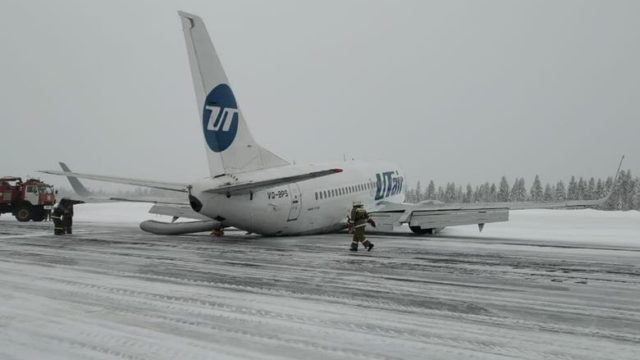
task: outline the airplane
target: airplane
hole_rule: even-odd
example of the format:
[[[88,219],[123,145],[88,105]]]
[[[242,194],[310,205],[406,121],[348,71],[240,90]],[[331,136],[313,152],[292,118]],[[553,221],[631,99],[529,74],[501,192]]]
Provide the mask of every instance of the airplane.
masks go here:
[[[224,228],[233,227],[253,233],[268,236],[303,235],[340,231],[347,227],[347,216],[354,203],[361,203],[375,222],[379,231],[393,231],[394,227],[405,224],[416,234],[434,234],[448,226],[477,224],[481,232],[486,223],[508,221],[509,210],[532,209],[585,208],[601,205],[608,199],[611,193],[602,199],[581,201],[545,202],[444,204],[431,201],[414,204],[404,203],[405,176],[399,166],[389,162],[352,161],[317,164],[291,164],[255,142],[222,66],[202,19],[196,15],[178,11],[184,33],[208,162],[210,176],[187,183],[180,183],[77,173],[63,167],[63,171],[46,170],[40,171],[48,174],[102,181],[160,189],[180,193],[186,200],[181,204],[155,204],[149,213],[196,219],[196,221],[169,223],[149,220],[139,224],[142,230],[156,234],[173,235],[214,230],[221,232]]]

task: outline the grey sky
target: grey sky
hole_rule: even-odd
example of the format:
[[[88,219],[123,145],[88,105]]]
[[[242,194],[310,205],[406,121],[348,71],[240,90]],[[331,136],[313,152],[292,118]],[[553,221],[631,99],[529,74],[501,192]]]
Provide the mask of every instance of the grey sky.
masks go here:
[[[535,173],[552,182],[570,176],[610,176],[621,153],[628,156],[625,166],[640,176],[640,1],[634,1],[284,1],[4,1],[0,4],[0,155],[0,175],[35,175],[35,169],[56,168],[58,160],[64,160],[76,171],[177,181],[206,176],[208,172],[178,10],[193,12],[203,17],[255,138],[264,146],[288,160],[305,161],[341,160],[344,154],[352,158],[395,160],[406,172],[412,185],[417,180],[455,181],[460,184],[499,180],[500,176],[527,176],[528,184]]]

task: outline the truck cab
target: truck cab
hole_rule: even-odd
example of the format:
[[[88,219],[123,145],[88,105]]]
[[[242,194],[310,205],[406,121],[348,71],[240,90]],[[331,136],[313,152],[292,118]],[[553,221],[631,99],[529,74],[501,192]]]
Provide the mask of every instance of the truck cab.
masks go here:
[[[20,177],[2,177],[0,180],[0,214],[5,213],[10,213],[15,216],[18,221],[24,222],[32,220],[37,222],[42,221],[47,217],[56,201],[53,187],[37,179],[27,179],[24,183]]]

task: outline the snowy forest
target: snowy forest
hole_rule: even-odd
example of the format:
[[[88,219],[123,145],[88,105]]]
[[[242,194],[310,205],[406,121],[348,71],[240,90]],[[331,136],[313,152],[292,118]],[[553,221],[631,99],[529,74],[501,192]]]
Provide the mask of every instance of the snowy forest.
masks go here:
[[[415,203],[426,200],[437,200],[447,203],[460,202],[464,203],[483,202],[550,201],[579,200],[591,200],[605,197],[613,187],[613,178],[609,177],[604,180],[592,177],[588,179],[582,177],[577,178],[573,175],[567,184],[562,181],[543,184],[537,174],[528,188],[524,178],[516,178],[512,185],[504,175],[498,185],[487,182],[483,184],[474,186],[467,184],[464,188],[452,182],[444,186],[435,184],[432,179],[424,189],[419,180],[414,188],[409,188],[406,192],[406,202]],[[632,177],[631,170],[621,170],[611,197],[607,203],[600,208],[604,210],[640,210],[640,177]]]

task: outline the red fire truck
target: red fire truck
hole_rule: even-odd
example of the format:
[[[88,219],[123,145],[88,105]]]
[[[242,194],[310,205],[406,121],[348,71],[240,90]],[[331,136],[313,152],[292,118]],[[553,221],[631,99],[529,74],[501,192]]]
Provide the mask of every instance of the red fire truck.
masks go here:
[[[37,179],[29,179],[23,182],[21,178],[17,177],[0,177],[0,214],[7,213],[12,213],[18,221],[25,222],[30,220],[37,221],[43,221],[50,211],[55,202],[55,195],[53,187]]]

